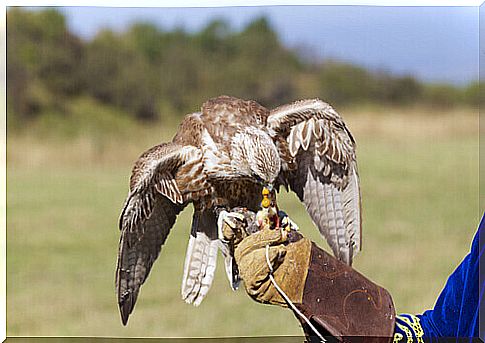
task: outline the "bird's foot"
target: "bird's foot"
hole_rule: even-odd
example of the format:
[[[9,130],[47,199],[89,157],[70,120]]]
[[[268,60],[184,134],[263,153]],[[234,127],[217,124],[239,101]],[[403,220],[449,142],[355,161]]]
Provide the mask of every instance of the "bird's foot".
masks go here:
[[[228,212],[224,210],[222,210],[219,214],[217,222],[218,230],[218,236],[220,240],[224,242],[228,242],[228,241],[224,234],[224,225],[228,225],[231,229],[236,229],[238,225],[238,222],[240,222],[244,220],[244,216],[242,214],[235,212]]]

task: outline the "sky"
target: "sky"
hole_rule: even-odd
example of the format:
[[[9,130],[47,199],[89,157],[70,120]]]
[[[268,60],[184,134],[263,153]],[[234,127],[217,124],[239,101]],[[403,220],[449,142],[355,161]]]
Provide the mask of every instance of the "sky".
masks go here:
[[[117,31],[122,31],[128,28],[132,23],[140,21],[150,22],[164,29],[171,29],[181,26],[192,32],[201,29],[212,19],[223,18],[230,22],[233,28],[238,30],[255,18],[263,15],[267,17],[274,28],[279,34],[284,44],[292,48],[303,49],[306,53],[318,58],[330,58],[363,66],[374,70],[387,71],[397,75],[412,75],[424,81],[437,82],[446,82],[458,85],[463,85],[478,79],[478,7],[393,7],[371,6],[263,6],[257,7],[179,8],[117,8],[95,7],[62,7],[61,11],[65,14],[71,30],[86,39],[90,39],[102,28],[110,28]]]

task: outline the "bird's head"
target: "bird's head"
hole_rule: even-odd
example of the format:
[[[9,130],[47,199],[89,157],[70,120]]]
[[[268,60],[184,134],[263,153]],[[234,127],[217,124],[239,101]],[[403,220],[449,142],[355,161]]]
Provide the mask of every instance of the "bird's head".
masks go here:
[[[232,154],[233,162],[240,173],[247,177],[264,186],[271,188],[275,181],[280,171],[281,164],[279,155],[275,145],[269,135],[263,131],[253,128],[249,128],[244,131],[236,134],[232,142]]]

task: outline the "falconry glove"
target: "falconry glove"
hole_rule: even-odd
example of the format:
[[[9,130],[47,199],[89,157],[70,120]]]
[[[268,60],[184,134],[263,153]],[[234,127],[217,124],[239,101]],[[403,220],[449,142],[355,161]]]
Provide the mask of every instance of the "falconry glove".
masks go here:
[[[288,306],[286,302],[273,285],[268,277],[272,268],[274,278],[277,283],[285,286],[285,292],[292,302],[301,304],[302,300],[305,280],[307,275],[311,244],[309,240],[301,239],[288,245],[289,239],[288,234],[285,230],[277,229],[274,230],[263,230],[248,237],[239,244],[235,250],[235,258],[239,268],[240,275],[244,282],[247,293],[255,300],[262,303],[269,303],[284,306]],[[271,265],[271,269],[266,260],[266,245],[269,246],[268,258]]]
[[[243,239],[235,248],[235,258],[248,295],[258,302],[278,305],[288,307],[287,303],[272,283],[269,277],[271,271],[266,258],[266,245],[269,245],[269,261],[272,266],[274,279],[298,310],[305,315],[321,334],[334,337],[340,340],[351,341],[355,338],[365,337],[366,341],[377,342],[389,342],[393,336],[395,319],[395,311],[391,296],[385,289],[377,285],[349,266],[333,257],[296,231],[274,230],[262,230]],[[316,335],[301,317],[296,316],[301,322],[306,335],[310,337]],[[233,233],[228,225],[224,231],[229,239]]]

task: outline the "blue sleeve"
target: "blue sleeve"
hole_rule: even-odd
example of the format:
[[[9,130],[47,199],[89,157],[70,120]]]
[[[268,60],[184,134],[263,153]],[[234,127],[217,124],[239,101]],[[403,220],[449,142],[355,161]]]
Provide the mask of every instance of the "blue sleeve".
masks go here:
[[[480,233],[484,224],[484,216],[472,242],[471,251],[449,277],[444,288],[439,296],[433,309],[416,316],[405,314],[397,316],[396,320],[395,341],[400,341],[402,337],[407,341],[422,341],[422,337],[427,338],[431,341],[436,337],[479,337],[479,303],[483,294],[484,288],[484,283],[480,284],[479,277],[479,262],[484,250],[480,243]]]

